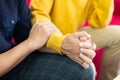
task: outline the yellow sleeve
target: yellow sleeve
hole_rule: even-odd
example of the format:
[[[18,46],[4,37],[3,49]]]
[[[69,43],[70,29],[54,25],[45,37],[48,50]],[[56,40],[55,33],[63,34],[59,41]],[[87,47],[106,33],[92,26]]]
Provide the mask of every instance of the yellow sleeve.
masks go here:
[[[92,2],[89,3],[88,10],[88,21],[91,27],[98,28],[106,27],[110,22],[111,21],[114,8],[114,1],[112,0],[89,0]]]
[[[42,22],[49,21],[51,21],[50,16],[49,16],[53,3],[54,0],[31,0],[30,7],[30,8],[32,15],[32,21],[31,19],[33,25],[36,21]]]
[[[68,36],[68,34],[63,36],[62,33],[53,33],[50,37],[48,42],[47,43],[46,47],[49,48],[50,48],[56,51],[60,54],[62,55],[61,48],[62,43],[64,39]]]
[[[40,22],[51,21],[50,14],[49,16],[53,3],[54,0],[32,0],[30,4],[30,7],[32,15],[32,20],[31,20],[33,25],[34,23],[35,25],[35,22],[39,21]],[[61,46],[63,41],[65,37],[65,36],[62,35],[62,33],[53,33],[50,37],[47,43],[46,47],[49,48],[50,48],[56,51],[61,54]]]

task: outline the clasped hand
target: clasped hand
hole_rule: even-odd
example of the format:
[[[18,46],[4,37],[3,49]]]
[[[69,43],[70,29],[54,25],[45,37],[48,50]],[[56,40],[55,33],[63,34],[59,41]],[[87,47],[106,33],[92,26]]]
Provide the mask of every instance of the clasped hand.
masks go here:
[[[90,35],[86,32],[82,31],[84,32],[76,32],[67,36],[64,40],[61,47],[62,53],[69,57],[69,58],[83,66],[84,68],[88,68],[90,63],[91,63],[93,58],[95,57],[95,53],[96,45],[93,43],[92,43]],[[52,24],[48,22],[44,22],[46,23],[36,23],[32,28],[30,32],[30,33],[29,37],[27,41],[28,41],[32,48],[30,48],[36,50],[42,48],[40,47],[44,46],[48,39],[50,35],[54,32],[59,32],[59,30]]]
[[[45,45],[51,34],[55,32],[59,32],[59,31],[55,26],[54,28],[54,24],[52,24],[49,22],[45,22],[39,23],[41,22],[36,22],[32,28],[30,32],[29,36],[27,40],[32,49],[35,50],[39,49]]]
[[[67,36],[63,42],[62,45],[61,49],[62,49],[63,54],[67,55],[69,58],[83,66],[85,68],[89,68],[89,64],[91,63],[93,58],[94,58],[96,53],[95,52],[96,47],[95,43],[92,43],[91,38],[91,37],[87,32],[83,31],[84,32],[76,32]]]

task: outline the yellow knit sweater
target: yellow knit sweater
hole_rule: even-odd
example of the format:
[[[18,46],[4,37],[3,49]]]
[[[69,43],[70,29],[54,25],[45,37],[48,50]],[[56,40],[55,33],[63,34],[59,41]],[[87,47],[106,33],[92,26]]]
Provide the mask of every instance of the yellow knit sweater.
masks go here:
[[[60,53],[61,52],[60,48],[63,40],[64,40],[65,36],[64,35],[69,33],[73,33],[73,32],[77,31],[78,27],[84,23],[87,19],[91,27],[97,28],[101,28],[104,27],[109,24],[110,21],[112,16],[113,10],[113,0],[32,0],[30,6],[30,8],[32,12],[32,21],[33,25],[36,21],[44,22],[45,21],[50,21],[54,23],[59,29],[62,33],[62,34],[55,33],[52,35],[51,36],[47,43],[47,47],[55,50]]]

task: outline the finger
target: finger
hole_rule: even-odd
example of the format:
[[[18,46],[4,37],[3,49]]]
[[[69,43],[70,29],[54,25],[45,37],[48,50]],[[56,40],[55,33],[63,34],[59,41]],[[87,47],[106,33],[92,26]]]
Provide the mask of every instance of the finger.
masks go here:
[[[88,64],[84,62],[83,65],[85,69],[88,69],[89,68],[89,64]]]
[[[81,59],[77,56],[76,56],[74,60],[76,62],[82,66],[82,67],[86,69],[89,68],[89,64],[88,64]]]
[[[85,63],[81,63],[78,61],[74,61],[76,62],[82,66],[83,68],[88,69],[89,68],[89,64],[88,64],[84,62]]]
[[[80,47],[90,49],[95,51],[96,49],[96,44],[94,43],[85,42],[81,42],[79,45]]]
[[[74,55],[74,59],[80,63],[83,64],[84,63],[84,59],[83,61],[81,57],[80,59],[78,55]]]
[[[82,42],[78,45],[83,48],[87,48],[88,49],[93,47],[93,44],[88,42]]]
[[[83,37],[80,37],[80,41],[85,41],[89,39],[85,36],[81,36]]]
[[[76,60],[82,64],[83,62],[83,60],[79,58],[79,53],[75,54],[77,53],[73,53],[63,49],[64,51],[65,56],[66,55],[73,60]]]
[[[91,50],[95,50],[94,51],[96,50],[96,45],[97,44],[93,43],[92,44]]]
[[[80,53],[79,56],[82,60],[84,60],[85,63],[89,64],[93,61],[91,59],[84,55],[85,54]]]
[[[80,50],[81,52],[82,53],[91,59],[93,59],[94,58],[96,54],[94,50],[81,48]]]
[[[75,32],[75,36],[76,35],[80,37],[85,37],[85,35],[88,39],[91,38],[91,35],[86,32],[87,31],[84,31],[80,32]]]
[[[79,64],[84,68],[86,69],[90,67],[83,61],[83,60],[79,58],[79,56],[71,53],[65,50],[64,52],[66,52],[64,54],[66,55],[71,59]]]
[[[83,35],[84,36],[88,36],[86,37],[91,38],[91,35],[86,32],[87,31],[82,31]]]

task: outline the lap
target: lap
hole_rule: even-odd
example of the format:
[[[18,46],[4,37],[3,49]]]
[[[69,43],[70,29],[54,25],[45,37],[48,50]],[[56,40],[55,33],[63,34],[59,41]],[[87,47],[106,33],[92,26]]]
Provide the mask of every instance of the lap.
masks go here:
[[[53,54],[47,53],[49,54],[44,53],[40,53],[36,52],[38,53],[34,53],[27,57],[26,60],[25,60],[21,63],[19,67],[20,67],[20,74],[19,76],[20,80],[30,80],[28,79],[37,80],[92,80],[93,78],[93,68],[92,70],[91,65],[89,69],[85,69],[81,66],[67,57],[68,56],[62,56],[57,54]]]

